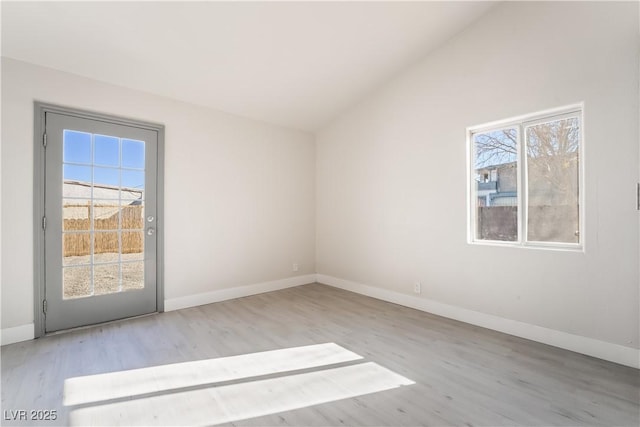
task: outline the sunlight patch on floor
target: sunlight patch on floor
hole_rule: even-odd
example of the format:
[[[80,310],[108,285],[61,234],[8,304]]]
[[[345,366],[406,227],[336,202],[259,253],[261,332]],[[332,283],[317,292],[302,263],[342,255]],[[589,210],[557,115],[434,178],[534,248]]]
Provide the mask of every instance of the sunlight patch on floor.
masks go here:
[[[305,373],[219,386],[212,386],[195,390],[168,393],[118,402],[76,409],[71,412],[69,420],[72,426],[87,425],[212,425],[257,417],[387,390],[414,384],[414,382],[371,361],[348,366],[326,369]]]
[[[236,380],[318,367],[362,359],[362,357],[334,343],[327,343],[298,347],[220,358],[179,363],[65,379],[62,403],[66,406],[72,406],[105,401],[173,390]]]

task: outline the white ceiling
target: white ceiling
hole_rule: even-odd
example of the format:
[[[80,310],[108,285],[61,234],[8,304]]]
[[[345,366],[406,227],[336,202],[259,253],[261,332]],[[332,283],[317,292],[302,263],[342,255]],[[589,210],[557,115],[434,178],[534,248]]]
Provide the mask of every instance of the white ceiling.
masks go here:
[[[10,2],[2,1],[2,55],[8,57],[264,121],[302,130],[314,131],[397,73],[414,63],[470,24],[496,3],[488,2],[101,2]]]

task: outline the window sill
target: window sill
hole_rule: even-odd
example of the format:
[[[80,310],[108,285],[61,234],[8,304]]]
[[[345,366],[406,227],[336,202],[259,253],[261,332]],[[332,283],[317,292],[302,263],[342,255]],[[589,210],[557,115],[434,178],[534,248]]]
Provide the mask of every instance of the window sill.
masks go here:
[[[517,242],[496,241],[488,240],[469,240],[468,244],[476,246],[487,246],[498,247],[519,248],[524,249],[545,250],[562,252],[585,253],[584,244],[549,243],[539,242],[525,242],[527,243]]]

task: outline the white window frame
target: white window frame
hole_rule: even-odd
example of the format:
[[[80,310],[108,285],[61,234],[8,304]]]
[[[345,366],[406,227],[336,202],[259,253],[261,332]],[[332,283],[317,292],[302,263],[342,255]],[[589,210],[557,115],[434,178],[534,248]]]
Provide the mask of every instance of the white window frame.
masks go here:
[[[466,130],[467,162],[467,239],[469,244],[569,251],[585,251],[585,200],[584,169],[585,161],[584,102],[570,105],[469,127]],[[528,232],[528,220],[527,216],[528,196],[527,167],[526,150],[522,149],[526,141],[525,131],[527,127],[577,116],[580,122],[580,141],[578,149],[579,164],[578,169],[578,211],[579,219],[578,223],[579,243],[531,241],[527,240]],[[475,183],[475,145],[473,141],[474,134],[505,129],[517,128],[517,136],[517,222],[518,240],[512,241],[477,239],[477,193]]]

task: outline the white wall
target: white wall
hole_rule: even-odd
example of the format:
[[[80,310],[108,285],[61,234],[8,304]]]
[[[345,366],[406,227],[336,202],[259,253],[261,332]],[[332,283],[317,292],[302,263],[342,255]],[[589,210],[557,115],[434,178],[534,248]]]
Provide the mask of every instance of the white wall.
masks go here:
[[[452,307],[487,315],[485,319],[509,319],[502,323],[534,325],[541,334],[560,330],[565,338],[573,335],[629,348],[627,355],[637,358],[639,343],[639,230],[634,191],[638,176],[638,102],[639,56],[638,3],[507,2],[496,7],[467,30],[367,98],[317,135],[317,271],[326,281],[383,295],[412,294],[414,281],[422,281],[422,297],[435,307]],[[584,253],[468,245],[467,240],[465,127],[584,101],[584,118],[586,224]]]
[[[637,353],[639,346],[639,226],[634,197],[638,171],[639,60],[637,3],[606,3],[508,2],[495,8],[477,23],[382,88],[319,133],[314,154],[313,136],[7,59],[2,59],[2,187],[1,328],[19,339],[32,331],[33,251],[32,209],[33,167],[33,100],[43,101],[166,124],[166,296],[173,308],[240,294],[270,288],[272,283],[296,284],[296,277],[310,278],[316,269],[323,281],[443,314],[457,312],[461,319],[516,333],[525,324],[535,329],[530,336],[559,345],[566,337],[597,346],[602,342]],[[582,101],[585,105],[586,203],[585,253],[467,245],[466,239],[465,127]],[[422,281],[423,294],[414,299],[413,281]],[[300,272],[291,273],[292,262],[300,263]]]
[[[314,136],[102,83],[73,75],[2,58],[2,286],[2,329],[21,336],[33,321],[33,104],[35,100],[160,123],[166,125],[165,182],[165,297],[170,301],[197,295],[189,301],[195,303],[215,299],[210,293],[228,288],[287,279],[284,283],[293,284],[291,277],[315,273]],[[299,263],[299,272],[292,272],[293,262]]]

